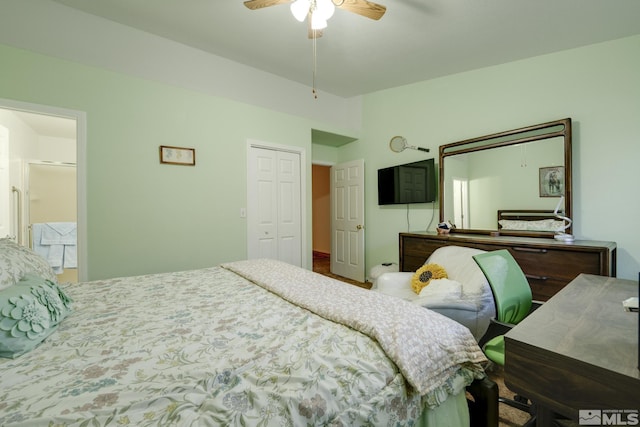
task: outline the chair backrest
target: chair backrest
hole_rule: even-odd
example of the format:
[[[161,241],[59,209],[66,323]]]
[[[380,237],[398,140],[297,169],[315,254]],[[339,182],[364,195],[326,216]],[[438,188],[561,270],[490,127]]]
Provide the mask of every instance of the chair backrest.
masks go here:
[[[468,247],[450,245],[437,248],[424,263],[433,263],[443,266],[448,275],[448,278],[459,282],[463,285],[465,293],[482,294],[484,287],[490,293],[486,278],[473,260],[472,256],[486,251]]]
[[[475,255],[473,258],[485,275],[493,293],[498,321],[512,324],[516,324],[526,317],[532,307],[532,293],[528,282],[520,267],[508,250],[504,249]]]

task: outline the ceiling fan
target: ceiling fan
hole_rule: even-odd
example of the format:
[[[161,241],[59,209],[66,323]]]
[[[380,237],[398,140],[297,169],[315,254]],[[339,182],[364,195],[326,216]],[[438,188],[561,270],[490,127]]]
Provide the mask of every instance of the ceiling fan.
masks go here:
[[[386,13],[386,7],[366,0],[246,0],[243,5],[252,10],[288,3],[291,3],[290,8],[293,15],[298,21],[303,22],[308,16],[308,37],[313,40],[313,85],[312,93],[317,100],[316,81],[316,39],[322,35],[322,30],[327,27],[327,21],[333,14],[336,8],[343,9],[377,21]]]
[[[371,19],[378,20],[385,14],[386,10],[385,6],[365,0],[248,0],[243,3],[248,8],[252,10],[288,3],[291,3],[291,12],[298,21],[302,22],[308,15],[309,31],[309,38],[315,38],[322,35],[321,30],[327,27],[327,21],[333,14],[336,7]]]

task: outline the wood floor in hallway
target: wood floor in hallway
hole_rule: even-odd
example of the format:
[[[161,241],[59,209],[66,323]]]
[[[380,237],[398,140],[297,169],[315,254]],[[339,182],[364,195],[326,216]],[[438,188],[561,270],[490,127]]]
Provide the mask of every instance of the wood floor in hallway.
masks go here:
[[[331,273],[330,268],[330,254],[325,254],[319,253],[314,251],[313,256],[313,271],[320,274],[337,279],[350,284],[358,286],[363,288],[370,289],[372,284],[368,282],[360,282],[345,278]]]

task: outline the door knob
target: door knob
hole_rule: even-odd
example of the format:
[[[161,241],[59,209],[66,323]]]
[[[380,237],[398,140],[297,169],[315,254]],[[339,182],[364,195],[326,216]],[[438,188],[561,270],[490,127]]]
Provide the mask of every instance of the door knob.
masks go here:
[[[359,224],[359,225],[356,226],[356,229],[359,230],[364,229],[364,226]]]

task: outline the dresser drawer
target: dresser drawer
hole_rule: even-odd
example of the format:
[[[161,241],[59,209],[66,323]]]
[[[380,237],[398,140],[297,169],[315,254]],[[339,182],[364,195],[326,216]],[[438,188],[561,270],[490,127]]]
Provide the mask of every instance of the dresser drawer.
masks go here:
[[[616,247],[615,242],[577,241],[570,244],[549,239],[538,238],[496,237],[479,236],[459,234],[441,235],[428,232],[424,233],[400,233],[400,271],[416,271],[438,247],[449,245],[465,246],[488,251],[506,249],[510,251],[527,277],[532,290],[533,298],[537,300],[546,301],[581,273],[615,277],[616,269]]]
[[[401,249],[400,252],[400,271],[409,272],[415,271],[422,266],[428,257],[437,249],[447,244],[448,243],[436,240],[429,240],[421,238],[411,237],[401,237],[400,242]]]
[[[602,255],[598,252],[587,252],[564,250],[522,248],[515,246],[509,250],[527,276],[543,280],[551,278],[563,281],[565,284],[577,277],[580,273],[595,274],[601,274]]]
[[[566,281],[551,278],[539,279],[528,276],[527,278],[532,292],[532,296],[533,300],[540,301],[546,301],[566,286]]]

